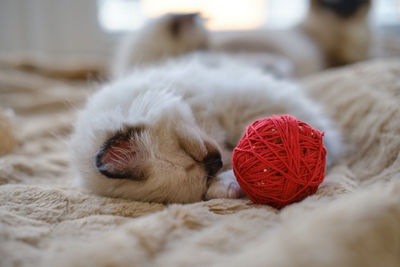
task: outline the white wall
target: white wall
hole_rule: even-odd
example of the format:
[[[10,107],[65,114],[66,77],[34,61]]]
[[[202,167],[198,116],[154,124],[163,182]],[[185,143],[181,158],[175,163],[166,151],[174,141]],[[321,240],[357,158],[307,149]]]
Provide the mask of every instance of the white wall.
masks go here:
[[[97,7],[97,1],[93,0],[0,0],[0,56],[27,56],[35,58],[51,57],[55,60],[61,60],[67,62],[104,60],[109,57],[112,45],[115,41],[112,35],[105,33],[101,28],[98,22]]]

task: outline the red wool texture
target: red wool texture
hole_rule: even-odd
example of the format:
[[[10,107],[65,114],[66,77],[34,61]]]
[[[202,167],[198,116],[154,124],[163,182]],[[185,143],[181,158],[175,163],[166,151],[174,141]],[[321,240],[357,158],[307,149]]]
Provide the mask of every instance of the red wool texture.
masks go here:
[[[323,133],[290,115],[268,117],[256,121],[247,127],[246,132],[233,152],[233,167],[236,178],[240,186],[251,200],[259,204],[267,204],[279,209],[291,203],[299,201],[314,193],[322,182],[325,176],[326,150],[323,144]]]

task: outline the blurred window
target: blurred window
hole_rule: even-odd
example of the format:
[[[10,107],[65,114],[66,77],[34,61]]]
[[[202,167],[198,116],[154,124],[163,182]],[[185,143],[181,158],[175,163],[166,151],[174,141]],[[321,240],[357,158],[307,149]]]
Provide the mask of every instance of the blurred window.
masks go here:
[[[136,30],[142,26],[146,18],[142,10],[141,4],[141,0],[98,0],[99,11],[99,20],[102,28],[108,31],[119,31]]]
[[[309,4],[309,0],[205,0],[199,1],[177,0],[98,0],[99,12],[99,20],[101,25],[104,30],[114,32],[131,30],[135,30],[141,27],[148,18],[155,17],[168,12],[200,12],[208,19],[207,26],[212,30],[240,30],[264,27],[279,29],[290,27],[298,23],[306,16]],[[371,16],[372,21],[377,25],[398,25],[400,22],[400,0],[375,0]]]
[[[400,23],[400,0],[375,0],[374,3],[372,11],[372,21],[377,25],[382,26],[386,26],[399,25]]]

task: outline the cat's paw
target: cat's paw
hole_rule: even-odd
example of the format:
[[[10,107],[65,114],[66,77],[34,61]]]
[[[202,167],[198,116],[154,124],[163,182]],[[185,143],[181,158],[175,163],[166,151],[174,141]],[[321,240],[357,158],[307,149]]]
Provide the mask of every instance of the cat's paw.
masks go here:
[[[236,199],[245,196],[244,192],[240,187],[235,178],[232,170],[228,170],[220,174],[216,177],[211,179],[208,190],[206,194],[206,200],[218,198],[227,198]]]

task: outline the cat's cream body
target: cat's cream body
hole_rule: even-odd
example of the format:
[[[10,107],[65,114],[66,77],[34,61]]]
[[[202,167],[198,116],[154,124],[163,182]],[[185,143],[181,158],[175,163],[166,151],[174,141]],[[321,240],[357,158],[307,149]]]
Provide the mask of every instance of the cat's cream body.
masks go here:
[[[248,124],[257,119],[276,114],[291,114],[317,128],[325,132],[324,142],[327,148],[329,160],[333,160],[340,152],[341,144],[338,132],[317,103],[306,97],[301,87],[291,82],[276,79],[259,68],[222,55],[215,55],[205,52],[191,54],[156,65],[141,68],[126,76],[103,86],[88,102],[86,107],[79,114],[71,144],[73,164],[77,171],[80,184],[89,191],[101,195],[127,198],[141,201],[174,202],[184,203],[219,197],[238,197],[242,195],[231,170],[231,150],[238,142]],[[221,154],[224,165],[221,172],[215,173],[219,169],[217,156]]]
[[[168,14],[159,18],[150,21],[141,29],[137,32],[123,37],[116,50],[116,53],[111,66],[110,72],[113,77],[117,78],[127,74],[133,69],[151,64],[156,64],[163,60],[197,50],[207,48],[209,41],[209,35],[203,23],[203,19],[196,13],[183,15],[175,14]],[[172,29],[178,30],[175,28],[178,27],[179,31],[174,33]]]

